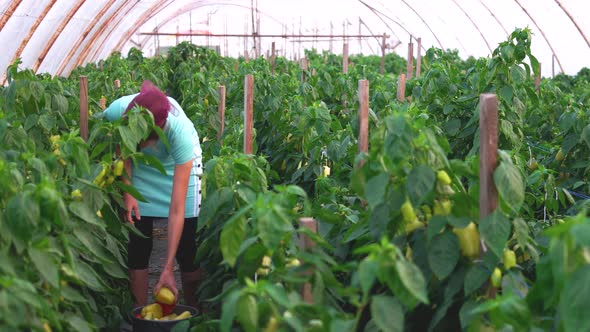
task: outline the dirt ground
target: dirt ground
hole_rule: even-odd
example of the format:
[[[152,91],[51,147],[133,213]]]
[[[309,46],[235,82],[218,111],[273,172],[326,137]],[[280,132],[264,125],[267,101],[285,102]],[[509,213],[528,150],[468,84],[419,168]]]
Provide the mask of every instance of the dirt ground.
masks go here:
[[[153,288],[159,279],[166,256],[167,234],[167,222],[165,218],[154,222],[153,239],[153,249],[150,257],[149,270],[149,286],[148,295],[149,293],[148,303],[154,302],[153,295]],[[181,303],[183,302],[182,287],[180,276],[180,271],[177,263],[174,270],[177,286],[179,293],[179,298]],[[120,332],[132,332],[132,327],[128,322],[122,321]]]
[[[167,246],[167,223],[166,219],[162,219],[162,220],[154,222],[153,245],[152,253],[150,258],[149,273],[150,286],[149,291],[151,297],[153,293],[153,288],[159,279],[162,268],[165,262]],[[180,271],[177,263],[174,269],[176,279],[177,287],[179,291],[179,299],[183,300],[182,291],[182,286],[180,278]],[[153,301],[152,297],[147,301]]]

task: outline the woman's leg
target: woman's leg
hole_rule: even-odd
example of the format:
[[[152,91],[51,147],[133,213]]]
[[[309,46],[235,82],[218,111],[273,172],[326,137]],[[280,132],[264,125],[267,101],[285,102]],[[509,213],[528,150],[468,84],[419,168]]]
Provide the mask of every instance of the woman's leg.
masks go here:
[[[196,292],[201,282],[202,278],[201,272],[198,265],[195,261],[197,247],[196,238],[197,218],[186,218],[184,224],[183,230],[177,251],[176,258],[181,270],[181,278],[185,304],[191,306],[198,308],[198,303],[196,295]]]
[[[153,223],[153,218],[147,217],[142,217],[141,221],[134,218],[135,226],[146,238],[143,238],[133,233],[129,233],[128,254],[128,263],[130,284],[130,288],[135,301],[135,307],[143,306],[147,305],[148,298],[149,278],[148,268],[149,264],[149,260],[153,245],[152,239]]]

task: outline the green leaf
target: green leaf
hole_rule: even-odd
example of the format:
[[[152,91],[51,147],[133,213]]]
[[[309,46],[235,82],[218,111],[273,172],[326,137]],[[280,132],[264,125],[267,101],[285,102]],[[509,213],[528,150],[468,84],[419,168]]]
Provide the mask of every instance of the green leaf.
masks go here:
[[[459,244],[456,236],[447,231],[434,237],[430,243],[428,250],[428,258],[430,267],[436,276],[440,279],[444,279],[451,274],[459,260],[460,254]]]
[[[236,303],[240,295],[240,291],[234,290],[226,296],[223,300],[221,316],[220,321],[220,332],[229,332],[232,325],[233,320],[236,315]]]
[[[588,318],[588,308],[590,305],[590,266],[586,265],[573,272],[565,282],[564,288],[560,298],[559,307],[559,312],[565,331],[586,331],[590,330],[590,321]]]
[[[188,332],[190,327],[190,321],[188,320],[184,320],[179,322],[176,325],[175,324],[171,330],[171,332]]]
[[[90,288],[96,291],[100,292],[105,291],[105,288],[102,282],[101,283],[102,278],[100,278],[95,270],[89,265],[81,260],[77,260],[74,265],[75,272],[80,280]]]
[[[112,258],[109,254],[104,244],[103,245],[97,237],[103,234],[92,233],[87,228],[77,227],[79,228],[74,228],[73,232],[77,239],[86,247],[87,251],[92,252],[94,256],[95,256],[105,262],[112,262]]]
[[[506,85],[502,87],[499,92],[499,96],[503,99],[508,103],[511,103],[514,93],[512,86],[508,85]]]
[[[433,189],[435,182],[436,177],[434,171],[429,167],[425,165],[419,165],[413,169],[410,173],[407,178],[406,185],[406,189],[408,193],[409,197],[411,201],[414,206],[419,206],[424,200],[429,192]]]
[[[246,332],[254,332],[257,330],[258,314],[258,309],[257,302],[254,296],[248,294],[244,294],[238,299],[237,304],[237,319],[238,321]]]
[[[404,331],[404,314],[403,309],[399,301],[395,298],[391,296],[381,295],[377,295],[372,297],[371,306],[371,316],[377,326],[381,331],[388,332],[400,332]]]
[[[366,258],[359,263],[358,272],[358,276],[362,291],[364,296],[368,295],[376,279],[376,275],[378,266],[377,262],[374,259]]]
[[[585,247],[590,247],[590,224],[586,223],[582,223],[584,224],[576,224],[571,227],[570,232],[570,233],[577,244],[578,244]]]
[[[400,280],[407,290],[418,300],[423,303],[429,303],[429,301],[426,289],[426,283],[423,276],[421,271],[412,263],[405,260],[398,260],[395,264],[396,269]]]
[[[382,203],[384,199],[387,186],[389,182],[389,173],[382,172],[377,175],[371,178],[367,181],[365,190],[367,201],[370,207],[374,207]]]
[[[79,316],[72,313],[67,315],[65,321],[72,327],[74,331],[83,332],[91,332],[95,330],[95,328],[91,325],[84,319]]]
[[[465,277],[464,286],[464,291],[466,296],[470,294],[474,291],[481,287],[486,281],[491,274],[492,271],[490,271],[485,267],[483,263],[474,263],[468,270]]]
[[[126,184],[121,181],[117,181],[113,183],[122,190],[127,193],[128,193],[138,200],[142,202],[147,202],[147,201],[136,188],[131,185]]]
[[[256,215],[258,231],[259,236],[264,244],[268,249],[273,250],[279,246],[280,242],[287,234],[291,234],[294,229],[289,220],[284,217],[282,213],[277,213],[277,206],[273,206],[270,210],[266,207],[262,208],[261,207],[257,208]]]
[[[581,139],[586,143],[589,148],[590,148],[590,124],[586,126],[585,126],[583,130],[581,135]]]
[[[478,228],[483,239],[493,253],[498,257],[502,257],[506,243],[510,235],[511,227],[511,222],[500,212],[497,209],[496,211],[484,218],[481,222]]]
[[[40,217],[40,210],[39,205],[30,192],[21,192],[12,197],[8,202],[6,208],[4,221],[13,237],[12,241],[21,241],[26,242],[31,238],[32,233],[39,221]]]
[[[52,255],[48,252],[46,252],[30,247],[28,250],[29,256],[35,267],[40,273],[43,278],[53,287],[59,287],[59,280],[58,267]]]
[[[269,283],[265,285],[265,290],[271,299],[281,306],[286,308],[290,308],[293,304],[292,300],[289,297],[285,289],[280,283],[274,284]]]
[[[224,226],[221,232],[220,239],[220,248],[225,261],[232,267],[234,266],[240,249],[241,243],[243,242],[245,235],[245,228],[247,221],[244,214],[250,209],[244,208],[230,219]]]
[[[389,204],[380,204],[371,210],[368,221],[369,225],[369,229],[372,236],[375,240],[381,238],[386,230],[388,225],[390,221],[390,208]]]
[[[104,228],[104,224],[98,222],[98,218],[95,211],[92,211],[88,205],[83,202],[71,202],[68,207],[70,212],[82,220],[88,223]]]
[[[497,188],[499,194],[505,204],[514,212],[518,212],[524,201],[524,182],[521,174],[515,166],[511,162],[502,161],[494,172],[494,182]]]

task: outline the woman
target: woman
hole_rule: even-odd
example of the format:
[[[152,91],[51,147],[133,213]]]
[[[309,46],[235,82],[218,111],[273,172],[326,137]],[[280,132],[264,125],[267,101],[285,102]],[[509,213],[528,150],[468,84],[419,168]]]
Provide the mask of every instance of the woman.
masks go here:
[[[153,244],[152,240],[153,220],[167,218],[168,222],[168,235],[166,259],[159,280],[153,289],[157,293],[162,286],[170,288],[177,297],[178,293],[173,271],[175,257],[180,267],[183,291],[186,305],[196,306],[196,300],[194,296],[200,277],[198,266],[194,261],[197,247],[195,237],[201,197],[200,180],[202,173],[202,156],[197,131],[180,106],[173,98],[168,97],[149,81],[143,81],[140,93],[121,97],[113,102],[103,113],[106,119],[110,121],[116,120],[135,106],[140,106],[150,111],[153,115],[155,124],[163,130],[169,144],[169,150],[154,132],[140,146],[141,152],[157,157],[166,170],[167,175],[148,165],[141,163],[132,166],[130,160],[125,161],[125,169],[133,186],[143,195],[147,202],[138,201],[132,196],[125,192],[124,199],[126,211],[126,220],[136,226],[147,238],[131,234],[128,246],[128,265],[131,288],[136,307],[147,305],[149,283],[148,266]]]

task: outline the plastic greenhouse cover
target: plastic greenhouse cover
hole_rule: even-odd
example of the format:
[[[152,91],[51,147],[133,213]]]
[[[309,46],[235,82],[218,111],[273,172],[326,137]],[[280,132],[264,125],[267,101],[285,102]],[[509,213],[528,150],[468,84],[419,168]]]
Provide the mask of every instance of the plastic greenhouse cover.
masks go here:
[[[0,0],[0,40],[4,41],[0,59],[0,66],[3,70],[18,57],[22,58],[21,67],[58,75],[66,75],[78,65],[103,59],[114,51],[120,51],[125,55],[131,47],[139,47],[148,56],[154,54],[159,47],[171,46],[182,40],[190,40],[197,44],[219,47],[220,51],[230,56],[238,56],[246,50],[253,53],[255,46],[263,53],[270,49],[272,41],[276,43],[279,54],[293,58],[302,56],[302,49],[313,48],[341,53],[344,41],[348,43],[350,53],[381,54],[381,34],[387,34],[388,52],[396,52],[405,58],[410,40],[416,45],[416,38],[421,38],[422,52],[432,46],[445,49],[456,49],[462,57],[475,56],[486,56],[517,27],[530,27],[534,34],[532,50],[541,63],[544,77],[563,71],[571,75],[589,65],[590,53],[590,20],[586,14],[590,9],[590,2],[585,0],[301,0],[221,0],[217,1],[161,0]],[[254,31],[266,35],[338,35],[333,38],[323,37],[291,38],[260,38],[257,45],[252,37],[222,37],[153,36],[140,33],[165,33],[188,32],[222,34],[249,34]],[[353,35],[371,35],[375,37],[358,37]],[[255,5],[257,12],[250,9],[251,4]],[[260,23],[253,19],[252,14],[259,19]]]

